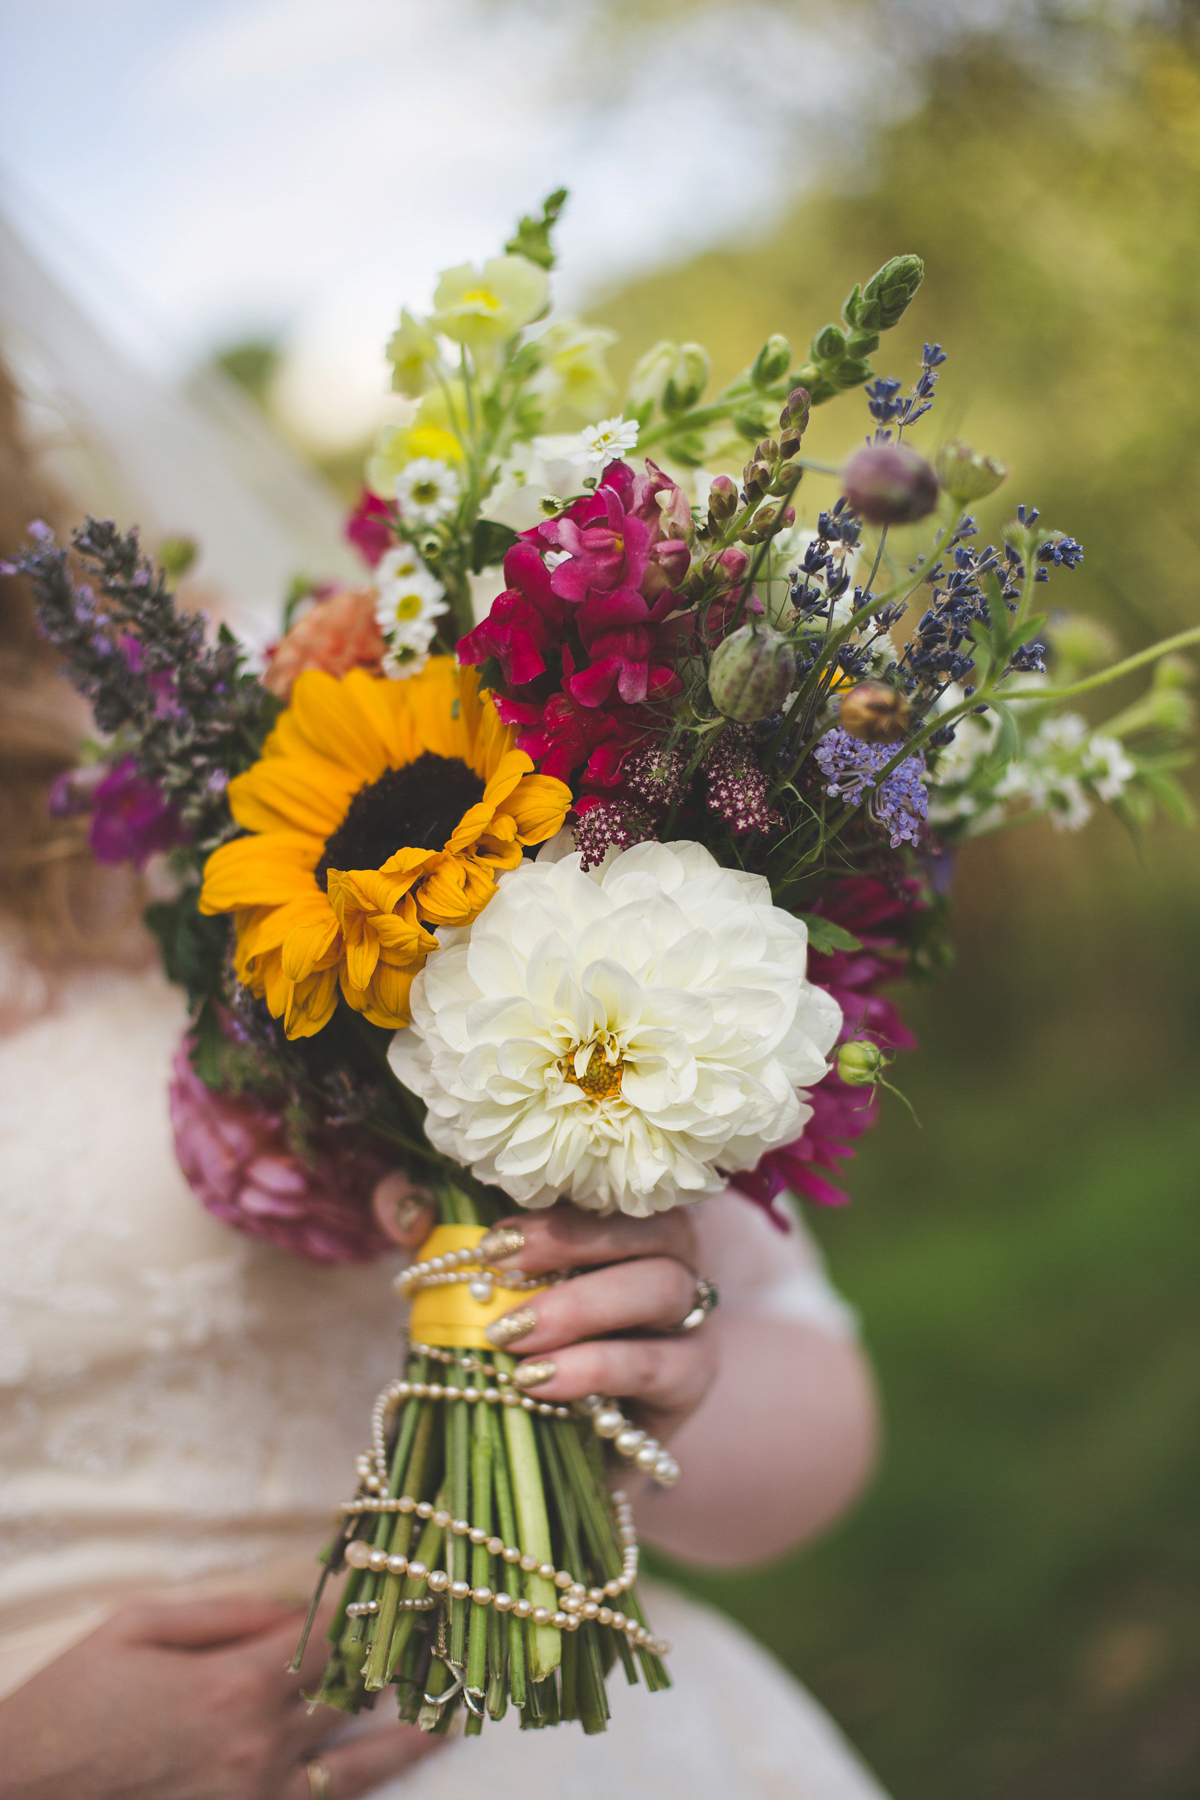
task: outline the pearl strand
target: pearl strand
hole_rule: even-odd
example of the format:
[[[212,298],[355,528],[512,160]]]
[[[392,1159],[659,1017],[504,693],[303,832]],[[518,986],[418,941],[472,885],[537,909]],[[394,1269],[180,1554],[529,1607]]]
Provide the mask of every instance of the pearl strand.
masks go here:
[[[494,1286],[514,1292],[530,1291],[562,1277],[558,1272],[535,1278],[525,1276],[520,1270],[502,1271],[480,1261],[475,1248],[465,1248],[409,1265],[394,1278],[393,1287],[401,1297],[408,1299],[420,1289],[469,1282],[472,1298],[481,1304],[489,1304],[494,1297]]]
[[[670,1644],[654,1637],[642,1625],[606,1603],[635,1585],[639,1555],[631,1508],[625,1494],[616,1490],[612,1496],[622,1554],[622,1574],[599,1586],[588,1587],[569,1573],[511,1546],[428,1502],[401,1495],[396,1500],[361,1498],[343,1504],[341,1511],[348,1516],[387,1511],[413,1513],[443,1530],[463,1537],[526,1573],[539,1575],[563,1591],[561,1608],[552,1610],[482,1584],[475,1587],[463,1580],[451,1580],[446,1570],[430,1569],[420,1559],[372,1548],[365,1539],[355,1538],[345,1547],[345,1560],[351,1568],[424,1582],[432,1594],[485,1606],[561,1630],[575,1631],[583,1621],[594,1620],[624,1633],[632,1645],[659,1656],[669,1653]],[[350,1603],[347,1616],[369,1617],[379,1610],[377,1601]],[[398,1604],[408,1610],[428,1610],[437,1600],[420,1597]]]

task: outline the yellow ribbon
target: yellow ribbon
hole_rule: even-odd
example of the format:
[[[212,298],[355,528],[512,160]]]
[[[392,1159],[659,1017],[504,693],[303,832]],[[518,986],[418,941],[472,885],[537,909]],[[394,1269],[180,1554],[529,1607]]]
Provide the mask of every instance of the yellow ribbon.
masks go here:
[[[502,1277],[496,1281],[492,1300],[484,1304],[471,1297],[468,1281],[420,1288],[411,1301],[410,1330],[412,1341],[437,1347],[483,1349],[493,1348],[486,1334],[486,1328],[520,1302],[529,1299],[546,1288],[518,1290],[502,1286]],[[487,1233],[487,1227],[459,1225],[438,1225],[417,1253],[421,1262],[478,1244]]]

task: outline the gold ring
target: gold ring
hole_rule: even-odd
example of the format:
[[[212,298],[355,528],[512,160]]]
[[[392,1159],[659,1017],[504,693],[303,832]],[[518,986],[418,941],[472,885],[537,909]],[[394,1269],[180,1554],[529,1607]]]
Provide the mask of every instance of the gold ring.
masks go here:
[[[326,1764],[318,1758],[306,1760],[303,1766],[308,1782],[311,1800],[331,1800],[332,1791],[330,1773]]]

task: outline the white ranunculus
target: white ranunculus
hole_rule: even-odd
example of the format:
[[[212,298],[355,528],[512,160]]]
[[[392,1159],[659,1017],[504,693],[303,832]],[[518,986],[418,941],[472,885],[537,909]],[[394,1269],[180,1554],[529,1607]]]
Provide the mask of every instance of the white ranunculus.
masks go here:
[[[645,1216],[721,1188],[723,1171],[752,1168],[767,1149],[797,1138],[811,1112],[803,1090],[822,1079],[842,1021],[836,1001],[806,980],[807,933],[802,923],[772,903],[765,879],[720,866],[705,848],[690,842],[640,844],[585,875],[560,834],[539,857],[500,877],[496,896],[472,926],[446,931],[412,988],[412,1024],[394,1038],[389,1058],[400,1079],[426,1101],[429,1141],[526,1207],[546,1207],[562,1194],[589,1208]]]

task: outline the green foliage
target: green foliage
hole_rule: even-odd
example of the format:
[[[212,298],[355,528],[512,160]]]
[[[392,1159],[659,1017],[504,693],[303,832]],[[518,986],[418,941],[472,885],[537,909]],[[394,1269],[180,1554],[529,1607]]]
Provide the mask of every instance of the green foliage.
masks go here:
[[[510,254],[519,254],[547,271],[555,267],[556,255],[551,243],[551,233],[567,201],[568,189],[559,188],[546,197],[540,217],[526,215],[521,218],[513,237],[505,243],[505,251]]]
[[[186,990],[190,1002],[193,1006],[220,989],[223,969],[231,940],[231,920],[226,916],[206,916],[198,910],[199,886],[187,885],[174,900],[149,904],[143,911],[144,922],[158,941],[168,979]]]

